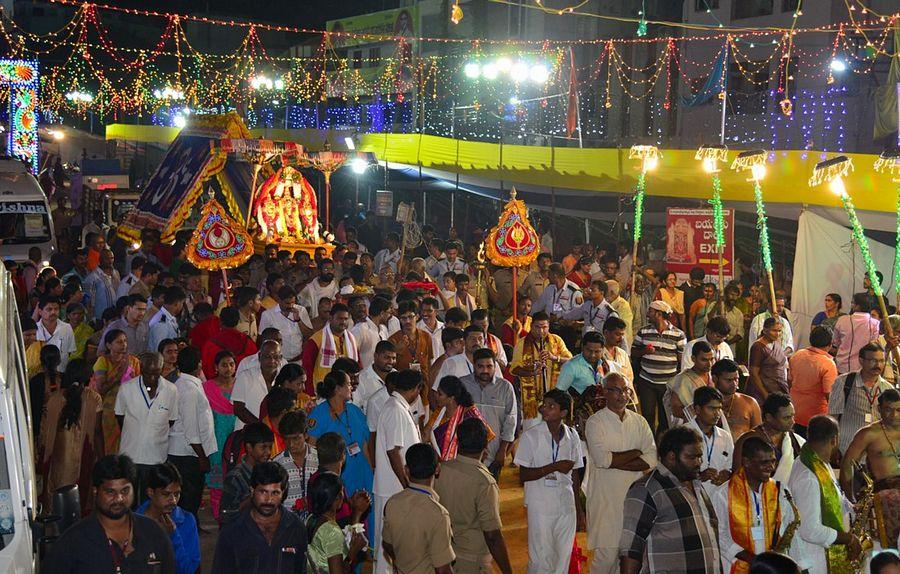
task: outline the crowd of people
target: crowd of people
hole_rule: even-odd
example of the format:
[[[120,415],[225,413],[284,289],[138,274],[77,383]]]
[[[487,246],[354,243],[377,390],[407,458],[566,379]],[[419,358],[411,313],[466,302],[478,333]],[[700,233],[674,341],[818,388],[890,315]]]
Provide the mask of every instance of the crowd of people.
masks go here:
[[[81,245],[64,245],[47,268],[38,253],[12,270],[25,342],[41,499],[49,513],[55,491],[77,484],[83,520],[67,530],[45,557],[45,572],[197,572],[202,560],[197,515],[205,504],[220,525],[212,572],[356,572],[368,561],[376,573],[513,572],[500,515],[500,473],[513,466],[525,488],[529,574],[567,573],[590,554],[589,572],[823,572],[858,559],[872,532],[880,548],[896,548],[900,526],[900,395],[895,386],[897,337],[885,334],[872,288],[853,296],[851,314],[842,314],[840,294],[829,294],[805,344],[783,291],[770,303],[749,266],[721,291],[697,267],[683,283],[659,261],[632,258],[628,244],[603,248],[578,244],[558,262],[546,252],[514,282],[510,269],[475,263],[478,244],[441,239],[426,225],[421,248],[405,251],[395,233],[385,233],[383,248],[369,252],[351,225],[340,225],[336,245],[292,253],[272,244],[226,277],[202,272],[184,258],[190,232],[164,246],[158,232],[145,228],[135,249],[110,233],[87,233]],[[862,529],[852,503],[869,496],[876,520]],[[882,553],[874,565],[897,569],[900,557]],[[587,531],[587,549],[577,545],[577,531]],[[886,318],[900,330],[900,315]]]

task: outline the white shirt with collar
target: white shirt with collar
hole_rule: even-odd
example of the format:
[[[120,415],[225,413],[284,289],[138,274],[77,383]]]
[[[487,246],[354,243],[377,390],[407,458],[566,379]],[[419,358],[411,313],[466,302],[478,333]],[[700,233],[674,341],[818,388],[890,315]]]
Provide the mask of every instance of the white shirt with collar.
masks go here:
[[[384,388],[385,384],[383,380],[374,369],[374,365],[370,365],[361,371],[358,376],[359,383],[352,395],[352,402],[366,413],[368,404],[371,398],[377,393],[379,389]]]
[[[418,328],[430,334],[432,342],[432,362],[445,353],[441,339],[441,334],[444,327],[444,323],[436,319],[436,325],[433,330],[428,327],[424,320],[420,320],[417,324]]]
[[[297,357],[302,353],[303,337],[300,327],[301,322],[308,328],[312,329],[311,321],[307,310],[300,305],[294,306],[298,314],[297,320],[285,316],[278,304],[265,311],[261,315],[258,328],[260,332],[269,327],[274,327],[280,331],[282,338],[282,355],[288,359]]]
[[[364,320],[357,323],[350,329],[350,333],[355,337],[360,361],[364,365],[371,365],[374,359],[375,348],[380,341],[387,340],[390,335],[388,329],[385,325],[376,325],[368,315]]]
[[[140,279],[134,274],[129,272],[128,276],[120,281],[116,290],[116,298],[118,299],[122,297],[128,296],[132,286]]]
[[[261,403],[267,394],[269,390],[260,368],[258,366],[254,368],[241,370],[237,372],[231,398],[232,402],[242,402],[249,412],[255,416],[259,417]],[[241,419],[236,417],[234,430],[240,430],[245,426]]]
[[[377,253],[374,258],[374,269],[377,274],[387,264],[395,274],[397,272],[397,268],[401,253],[399,248],[391,252],[388,248],[384,248]]]
[[[474,373],[474,366],[465,353],[449,357],[444,361],[434,381],[433,390],[437,391],[440,381],[447,376],[455,376],[460,378]],[[497,370],[495,374],[500,372],[498,365]]]
[[[155,352],[162,341],[166,339],[177,339],[180,334],[177,319],[164,306],[158,310],[149,323],[149,329],[148,346],[149,350]]]
[[[701,472],[713,467],[716,471],[728,470],[732,469],[732,462],[734,451],[734,442],[730,432],[716,425],[712,427],[713,432],[711,437],[702,432],[695,418],[691,418],[685,425],[695,430],[701,435],[703,442],[703,458],[701,464]],[[719,487],[710,481],[705,481],[701,483],[711,500]]]
[[[712,345],[706,337],[706,336],[689,341],[686,345],[682,357],[682,369],[688,369],[694,366],[692,355],[692,351],[695,344],[700,341],[704,341],[713,348],[714,362],[724,359],[734,359],[733,351],[729,345],[723,341],[717,346]]]
[[[179,404],[178,391],[175,385],[160,376],[155,397],[151,399],[145,387],[143,377],[139,376],[123,384],[120,388],[116,397],[115,414],[124,417],[122,428],[119,454],[129,455],[135,464],[151,465],[160,464],[166,461],[169,445],[170,423],[179,419]]]
[[[320,285],[318,278],[315,278],[307,284],[300,293],[298,298],[302,305],[306,306],[309,311],[309,317],[314,320],[318,315],[318,302],[324,297],[334,299],[339,289],[338,280],[334,279],[325,286]]]
[[[398,393],[393,393],[386,401],[379,417],[376,431],[374,492],[377,496],[388,497],[401,491],[403,487],[394,472],[387,452],[399,447],[400,460],[404,460],[405,454],[409,447],[421,441],[419,428],[414,419],[410,409],[411,405]]]
[[[52,334],[49,331],[44,324],[42,319],[37,322],[37,340],[45,343],[45,345],[55,345],[60,351],[61,360],[59,368],[59,372],[64,372],[69,361],[69,355],[75,352],[77,349],[73,330],[70,324],[61,320],[57,320],[57,324]]]
[[[551,447],[553,440],[546,422],[542,421],[521,434],[513,462],[520,467],[537,468],[551,464],[556,461],[574,461],[573,469],[567,473],[557,472],[553,473],[556,483],[548,482],[547,477],[525,483],[525,507],[534,506],[534,510],[538,512],[549,505],[556,506],[562,504],[574,506],[572,472],[583,467],[584,456],[581,441],[575,429],[564,424],[562,425],[563,433],[556,454]]]
[[[558,316],[568,312],[582,304],[584,300],[582,291],[575,283],[566,279],[561,289],[559,288],[551,281],[544,290],[538,300],[534,302],[532,309],[532,314],[540,311],[544,311],[549,314]]]
[[[169,437],[168,454],[176,456],[197,456],[191,444],[200,444],[207,456],[218,451],[215,433],[213,415],[209,402],[202,387],[202,381],[195,376],[182,372],[175,383],[178,394],[178,418],[172,427]]]

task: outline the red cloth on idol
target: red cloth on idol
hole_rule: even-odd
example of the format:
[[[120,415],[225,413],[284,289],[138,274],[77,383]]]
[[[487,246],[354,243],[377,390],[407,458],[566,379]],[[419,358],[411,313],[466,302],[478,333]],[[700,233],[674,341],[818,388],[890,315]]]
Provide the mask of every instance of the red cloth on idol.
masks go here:
[[[236,364],[240,364],[242,359],[257,352],[257,347],[254,341],[247,335],[232,328],[221,328],[218,332],[205,342],[202,348],[201,357],[203,371],[207,378],[214,378],[216,373],[215,358],[219,351],[226,349],[235,354]]]

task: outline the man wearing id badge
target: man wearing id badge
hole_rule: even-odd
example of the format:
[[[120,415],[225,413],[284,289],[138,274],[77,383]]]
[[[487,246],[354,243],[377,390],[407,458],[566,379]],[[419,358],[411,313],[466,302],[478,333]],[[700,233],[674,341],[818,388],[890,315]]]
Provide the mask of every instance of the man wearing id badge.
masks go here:
[[[839,421],[839,451],[844,454],[853,438],[859,429],[880,419],[877,406],[877,399],[881,392],[894,387],[882,376],[886,361],[886,352],[877,342],[870,342],[861,348],[858,354],[860,369],[838,377],[832,386],[829,400],[828,413]]]
[[[716,493],[712,500],[718,520],[719,541],[723,572],[749,573],[749,566],[755,556],[764,552],[773,551],[790,523],[800,518],[795,518],[785,485],[772,479],[776,466],[775,451],[771,445],[760,437],[750,437],[743,444],[740,469]]]
[[[519,476],[525,487],[525,505],[527,509],[528,533],[528,574],[564,573],[568,571],[577,526],[584,527],[585,515],[580,495],[583,454],[580,440],[575,430],[562,423],[571,411],[571,397],[564,391],[553,389],[545,393],[541,408],[542,422],[526,431],[521,435],[514,462],[519,466]]]

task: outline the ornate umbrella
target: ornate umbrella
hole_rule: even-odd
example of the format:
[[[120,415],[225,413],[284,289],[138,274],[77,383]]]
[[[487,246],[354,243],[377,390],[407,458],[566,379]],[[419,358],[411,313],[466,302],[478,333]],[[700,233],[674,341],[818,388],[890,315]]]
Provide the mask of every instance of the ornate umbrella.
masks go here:
[[[330,143],[326,141],[322,151],[305,153],[300,159],[300,166],[311,167],[323,173],[325,178],[325,216],[324,221],[326,229],[330,229],[330,200],[331,186],[330,181],[331,175],[349,161],[357,159],[370,163],[374,160],[374,154],[363,152],[340,152],[332,151]]]

